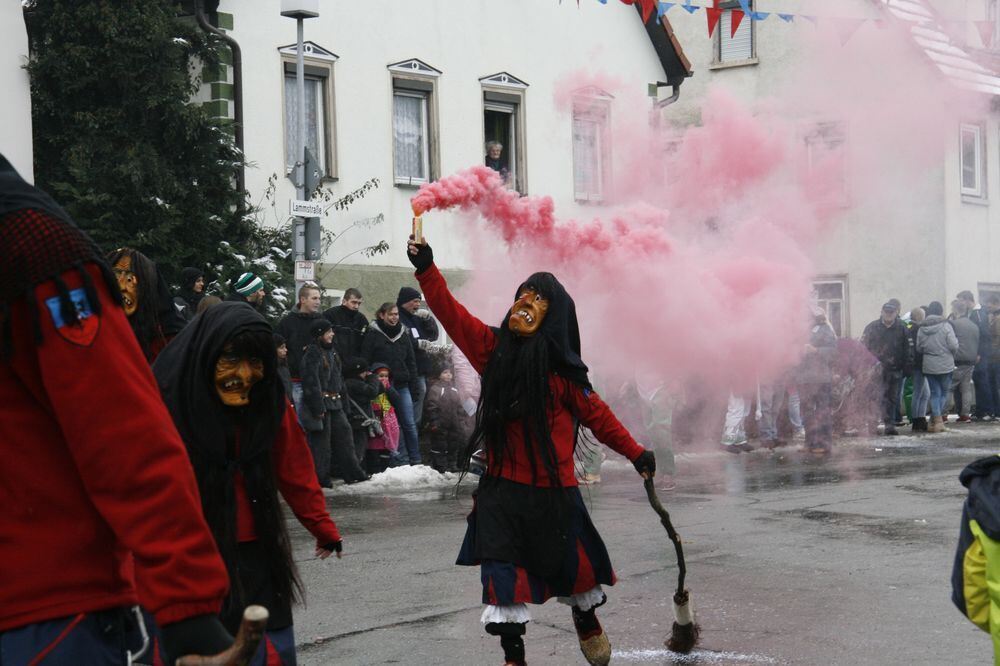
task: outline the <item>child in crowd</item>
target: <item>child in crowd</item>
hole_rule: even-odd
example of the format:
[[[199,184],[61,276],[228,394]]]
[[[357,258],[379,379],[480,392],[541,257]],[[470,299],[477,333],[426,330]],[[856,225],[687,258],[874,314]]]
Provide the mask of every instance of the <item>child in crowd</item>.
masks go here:
[[[392,403],[396,400],[395,390],[392,386],[390,368],[384,363],[375,361],[370,368],[370,372],[375,376],[384,389],[370,404],[374,417],[380,420],[383,435],[369,436],[366,454],[366,461],[369,473],[376,473],[384,471],[388,466],[396,466],[400,436],[400,426]]]
[[[424,415],[425,422],[431,433],[431,464],[435,470],[442,473],[459,471],[458,460],[459,452],[464,449],[468,435],[466,425],[468,417],[464,408],[458,391],[453,382],[453,372],[451,367],[444,367],[428,388],[425,400]]]
[[[374,413],[373,402],[386,393],[386,388],[378,378],[370,371],[367,363],[363,358],[353,357],[346,360],[342,369],[348,396],[349,418],[353,430],[355,450],[358,460],[362,462],[369,474],[384,471],[388,460],[389,453],[385,452],[386,464],[371,464],[368,446],[370,436],[377,435],[381,428],[381,421]],[[373,421],[377,421],[378,427],[373,427]]]

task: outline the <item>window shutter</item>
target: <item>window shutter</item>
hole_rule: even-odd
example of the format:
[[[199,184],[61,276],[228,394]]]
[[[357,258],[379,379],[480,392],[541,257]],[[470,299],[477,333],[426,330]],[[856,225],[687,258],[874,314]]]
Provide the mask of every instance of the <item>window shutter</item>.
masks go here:
[[[746,60],[753,58],[752,31],[752,20],[750,16],[745,16],[741,22],[735,35],[731,37],[732,10],[727,10],[723,12],[718,30],[720,31],[720,62],[730,62]]]

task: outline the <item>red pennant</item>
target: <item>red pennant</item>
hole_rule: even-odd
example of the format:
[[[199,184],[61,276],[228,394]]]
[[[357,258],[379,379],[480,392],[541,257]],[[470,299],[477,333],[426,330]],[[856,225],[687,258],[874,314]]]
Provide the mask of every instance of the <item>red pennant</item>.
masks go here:
[[[705,9],[708,26],[708,33],[710,38],[712,37],[723,12],[722,9],[705,7]]]
[[[743,11],[733,9],[735,10],[731,10],[731,38],[735,37],[735,35],[745,15]]]
[[[994,21],[985,20],[983,21],[974,21],[977,28],[984,48],[991,48],[993,43],[994,27]]]
[[[639,4],[641,8],[643,22],[647,23],[651,15],[656,8],[657,0],[621,0],[622,4],[630,5]]]
[[[846,44],[857,30],[864,23],[866,19],[847,18],[837,18],[832,20],[834,20],[839,40],[842,46]]]

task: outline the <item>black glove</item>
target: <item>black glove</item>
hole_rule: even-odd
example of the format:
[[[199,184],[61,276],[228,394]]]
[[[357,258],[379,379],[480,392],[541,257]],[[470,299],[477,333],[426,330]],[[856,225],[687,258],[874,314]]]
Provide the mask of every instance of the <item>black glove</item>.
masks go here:
[[[173,663],[181,657],[188,655],[214,655],[222,652],[232,646],[234,640],[223,626],[217,616],[212,614],[206,614],[193,617],[174,623],[163,626],[161,630],[163,641],[163,645],[168,657],[168,663]]]
[[[330,543],[329,543],[322,546],[323,549],[331,552],[340,553],[343,551],[343,546],[342,541],[335,541]]]
[[[652,477],[655,473],[656,465],[654,452],[645,449],[632,463],[639,474],[647,473]]]
[[[421,274],[433,265],[433,252],[430,246],[426,243],[414,245],[418,250],[416,254],[410,253],[408,245],[407,252],[407,257],[416,270],[416,274]],[[410,239],[412,242],[413,238],[411,235]]]

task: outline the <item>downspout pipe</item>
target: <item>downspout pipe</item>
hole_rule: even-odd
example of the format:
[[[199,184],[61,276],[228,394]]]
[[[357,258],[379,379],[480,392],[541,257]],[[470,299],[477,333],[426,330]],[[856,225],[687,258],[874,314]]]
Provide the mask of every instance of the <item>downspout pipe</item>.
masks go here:
[[[232,52],[232,58],[234,97],[234,125],[235,143],[241,155],[241,163],[237,173],[237,185],[240,195],[238,207],[241,214],[244,208],[245,178],[245,165],[243,114],[243,99],[242,58],[240,46],[235,39],[209,22],[204,9],[204,0],[194,0],[195,14],[198,25],[206,32],[216,35],[226,43]]]

